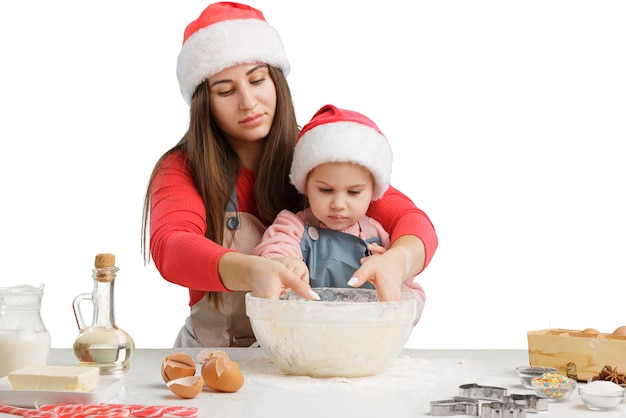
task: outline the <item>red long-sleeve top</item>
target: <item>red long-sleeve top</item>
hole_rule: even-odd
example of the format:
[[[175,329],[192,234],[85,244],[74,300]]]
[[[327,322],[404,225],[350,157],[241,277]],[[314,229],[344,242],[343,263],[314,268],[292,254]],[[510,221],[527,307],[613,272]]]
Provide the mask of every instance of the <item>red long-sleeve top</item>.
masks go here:
[[[207,291],[228,291],[220,279],[218,272],[218,263],[222,255],[231,250],[205,237],[206,227],[206,214],[204,204],[198,192],[190,170],[182,154],[178,152],[170,155],[163,162],[154,179],[151,194],[150,233],[150,248],[155,265],[164,279],[190,289],[190,307],[198,302]],[[415,206],[409,198],[390,186],[383,198],[372,202],[367,215],[379,221],[390,234],[392,243],[399,237],[405,235],[415,235],[423,241],[426,253],[424,268],[428,265],[438,245],[438,239],[432,223],[426,214]],[[243,169],[237,181],[238,211],[250,213],[258,217],[254,188],[256,174],[252,171]]]

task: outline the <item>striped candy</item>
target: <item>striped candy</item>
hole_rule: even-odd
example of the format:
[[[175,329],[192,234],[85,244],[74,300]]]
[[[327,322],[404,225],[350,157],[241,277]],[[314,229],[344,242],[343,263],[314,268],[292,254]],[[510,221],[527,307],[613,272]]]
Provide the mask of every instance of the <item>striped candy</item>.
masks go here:
[[[181,406],[153,406],[139,405],[109,404],[102,403],[94,405],[70,404],[45,405],[36,410],[0,405],[0,412],[29,417],[60,418],[102,418],[106,417],[121,418],[131,417],[144,418],[176,418],[185,417],[194,418],[198,417],[198,408]]]

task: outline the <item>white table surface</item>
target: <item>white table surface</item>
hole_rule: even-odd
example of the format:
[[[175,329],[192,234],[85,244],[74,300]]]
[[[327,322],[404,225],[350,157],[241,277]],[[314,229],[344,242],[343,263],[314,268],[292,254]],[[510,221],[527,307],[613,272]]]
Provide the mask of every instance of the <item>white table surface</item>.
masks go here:
[[[131,371],[122,377],[123,386],[118,396],[108,402],[129,404],[194,406],[199,408],[200,416],[215,418],[223,417],[322,418],[385,417],[396,418],[430,416],[430,401],[448,399],[459,395],[459,386],[468,383],[506,388],[509,394],[527,394],[532,392],[521,385],[515,371],[515,367],[528,364],[527,350],[424,350],[406,349],[386,370],[375,376],[360,378],[336,378],[324,379],[283,375],[259,348],[229,348],[224,350],[231,359],[238,362],[245,378],[244,386],[237,393],[215,393],[206,388],[195,399],[181,399],[172,394],[163,381],[160,372],[162,360],[173,352],[184,351],[195,357],[201,349],[137,349],[131,359]],[[568,418],[585,417],[626,418],[626,404],[620,404],[615,410],[599,412],[587,410],[576,391],[565,401],[549,402],[548,411],[537,414],[528,412],[527,418],[563,417]],[[77,361],[70,349],[51,349],[49,365],[76,365]],[[0,413],[0,417],[15,416]]]

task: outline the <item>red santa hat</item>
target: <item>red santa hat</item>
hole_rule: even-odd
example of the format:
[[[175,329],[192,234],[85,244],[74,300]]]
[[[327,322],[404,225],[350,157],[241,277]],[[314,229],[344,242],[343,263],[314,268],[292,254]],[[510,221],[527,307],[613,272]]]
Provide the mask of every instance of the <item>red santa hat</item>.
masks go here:
[[[177,74],[181,92],[188,105],[196,88],[207,78],[233,65],[260,62],[279,68],[287,77],[290,67],[280,36],[276,29],[267,23],[261,11],[246,5],[232,2],[218,2],[208,6],[199,17],[188,25],[184,33],[183,45],[178,57]]]
[[[309,172],[318,165],[331,162],[351,162],[366,167],[372,174],[375,180],[373,195],[373,200],[380,198],[384,194],[390,183],[392,160],[392,151],[386,138],[374,122],[362,114],[352,111],[338,108],[332,105],[325,105],[314,115],[310,122],[303,127],[298,137],[294,152],[290,175],[290,181],[300,193],[304,194],[306,190],[306,182]]]

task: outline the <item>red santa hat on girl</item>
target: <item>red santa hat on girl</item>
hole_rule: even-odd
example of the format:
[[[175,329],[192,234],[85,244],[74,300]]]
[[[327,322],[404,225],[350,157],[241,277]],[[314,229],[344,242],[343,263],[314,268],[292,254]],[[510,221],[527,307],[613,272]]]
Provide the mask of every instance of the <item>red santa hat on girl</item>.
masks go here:
[[[177,74],[181,92],[186,102],[190,104],[192,96],[197,87],[207,78],[225,69],[238,64],[261,62],[281,69],[285,76],[289,74],[290,66],[281,39],[276,29],[267,23],[261,11],[246,5],[232,2],[218,2],[208,6],[199,17],[188,25],[184,33],[183,45],[178,57]]]
[[[318,165],[331,162],[351,162],[366,167],[372,174],[375,180],[373,195],[373,200],[380,199],[390,184],[392,160],[392,151],[386,138],[374,122],[362,114],[352,111],[338,108],[332,105],[325,105],[314,115],[310,122],[303,127],[298,137],[294,152],[290,176],[290,181],[300,193],[304,194],[306,190],[306,182],[309,172]]]

